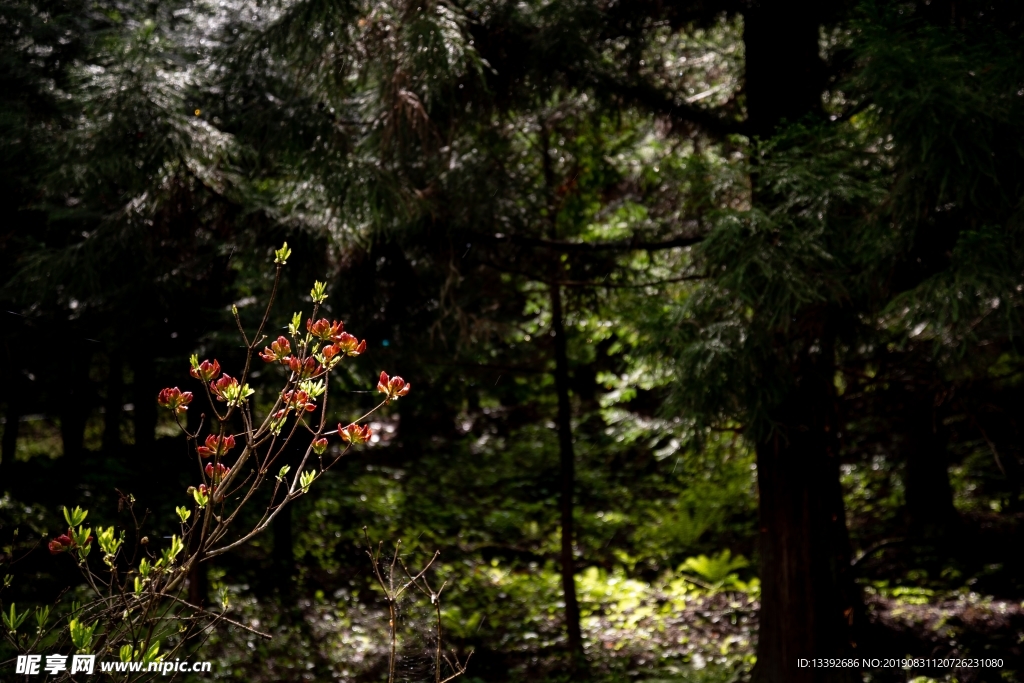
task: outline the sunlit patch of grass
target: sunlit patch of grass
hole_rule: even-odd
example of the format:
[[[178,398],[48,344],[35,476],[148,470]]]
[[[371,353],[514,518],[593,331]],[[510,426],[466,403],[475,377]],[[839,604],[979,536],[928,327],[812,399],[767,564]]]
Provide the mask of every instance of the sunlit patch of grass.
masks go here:
[[[30,416],[19,423],[18,437],[15,455],[15,459],[21,461],[28,461],[37,457],[57,458],[63,455],[63,444],[60,432],[60,421],[55,418],[40,416]]]

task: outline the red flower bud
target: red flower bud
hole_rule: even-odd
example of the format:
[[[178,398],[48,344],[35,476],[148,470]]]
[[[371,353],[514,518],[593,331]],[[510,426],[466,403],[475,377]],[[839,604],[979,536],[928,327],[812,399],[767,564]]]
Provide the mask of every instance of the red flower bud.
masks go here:
[[[318,365],[315,359],[312,356],[307,358],[304,362],[300,362],[298,358],[294,357],[287,357],[288,365],[291,371],[297,375],[301,379],[306,379],[322,372],[323,368]]]
[[[330,341],[337,342],[341,339],[341,335],[344,334],[344,325],[343,321],[337,321],[332,323],[331,330],[331,334]]]
[[[322,455],[326,451],[328,444],[328,440],[322,437],[317,439],[312,442],[312,447],[314,452],[318,455]]]
[[[315,408],[315,400],[310,398],[306,391],[299,390],[295,390],[282,393],[282,399],[288,409],[294,409],[298,411],[303,411],[312,412]]]
[[[208,463],[205,469],[205,474],[215,485],[224,479],[230,471],[231,469],[220,463],[215,464],[213,463]],[[201,485],[200,491],[205,493]]]
[[[209,382],[216,378],[220,373],[221,369],[218,361],[215,359],[212,363],[208,360],[205,360],[196,367],[189,369],[192,376],[205,382]]]
[[[205,441],[205,446],[198,446],[197,450],[200,456],[204,458],[214,456],[225,456],[235,445],[235,438],[231,435],[223,437],[215,435],[209,435]]]
[[[347,333],[342,333],[336,341],[335,346],[342,352],[349,356],[357,356],[364,352],[366,348],[366,340],[360,342],[356,337]]]
[[[291,351],[289,340],[283,336],[279,336],[277,340],[271,343],[270,347],[265,347],[264,351],[259,356],[266,362],[285,362]]]
[[[407,384],[404,379],[399,376],[389,377],[386,372],[382,371],[377,388],[378,391],[386,395],[386,402],[408,394],[411,388],[411,384]]]
[[[177,386],[172,388],[165,388],[160,391],[157,398],[158,404],[173,411],[177,414],[183,414],[187,409],[187,405],[192,401],[193,397],[192,392],[181,392]]]
[[[344,427],[340,424],[338,426],[338,433],[344,441],[354,445],[362,444],[370,440],[372,435],[372,431],[368,424],[361,426],[354,423]]]
[[[51,554],[58,554],[76,546],[69,534],[62,534],[49,542],[48,545]]]

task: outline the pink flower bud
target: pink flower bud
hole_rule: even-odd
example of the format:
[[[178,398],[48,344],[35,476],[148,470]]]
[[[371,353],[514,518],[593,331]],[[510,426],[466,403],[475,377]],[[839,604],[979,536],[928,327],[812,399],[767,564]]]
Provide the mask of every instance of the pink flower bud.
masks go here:
[[[328,440],[322,437],[313,441],[312,444],[313,451],[318,455],[322,455],[326,451],[328,444]]]

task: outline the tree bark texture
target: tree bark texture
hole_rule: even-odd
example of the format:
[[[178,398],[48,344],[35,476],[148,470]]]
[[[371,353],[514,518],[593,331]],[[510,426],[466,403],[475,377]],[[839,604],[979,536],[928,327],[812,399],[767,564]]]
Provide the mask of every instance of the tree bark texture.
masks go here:
[[[860,614],[860,600],[851,577],[849,546],[839,472],[839,464],[832,407],[836,404],[827,384],[831,377],[806,368],[801,378],[772,416],[778,428],[757,444],[760,531],[759,546],[762,589],[756,664],[752,680],[756,683],[816,683],[861,680],[858,670],[799,668],[798,659],[857,657],[853,634],[854,619]]]

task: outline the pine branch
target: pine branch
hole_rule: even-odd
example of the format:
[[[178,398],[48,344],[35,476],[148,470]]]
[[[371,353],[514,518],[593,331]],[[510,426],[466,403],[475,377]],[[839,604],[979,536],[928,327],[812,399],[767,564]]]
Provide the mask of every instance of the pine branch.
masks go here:
[[[648,241],[640,240],[635,236],[629,240],[598,242],[575,242],[564,240],[555,240],[497,233],[492,236],[480,235],[481,239],[510,243],[523,246],[545,248],[559,252],[639,251],[655,251],[688,247],[700,243],[705,239],[705,235],[699,234],[681,235],[667,240],[657,241]]]
[[[713,136],[722,137],[735,134],[749,135],[749,127],[747,121],[724,117],[711,110],[674,99],[671,95],[656,87],[642,78],[632,82],[624,82],[609,76],[595,78],[594,88],[599,92],[604,91],[621,98],[625,103],[637,106],[656,114],[667,116],[674,125],[696,125]]]

